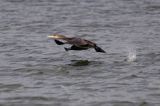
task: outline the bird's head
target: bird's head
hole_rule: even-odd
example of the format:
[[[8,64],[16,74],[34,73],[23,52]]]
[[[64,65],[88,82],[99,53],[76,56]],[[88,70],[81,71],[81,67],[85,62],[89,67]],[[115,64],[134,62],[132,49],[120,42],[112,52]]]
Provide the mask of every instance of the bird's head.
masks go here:
[[[57,34],[52,34],[54,35],[49,35],[48,38],[60,39],[67,38],[63,35]]]

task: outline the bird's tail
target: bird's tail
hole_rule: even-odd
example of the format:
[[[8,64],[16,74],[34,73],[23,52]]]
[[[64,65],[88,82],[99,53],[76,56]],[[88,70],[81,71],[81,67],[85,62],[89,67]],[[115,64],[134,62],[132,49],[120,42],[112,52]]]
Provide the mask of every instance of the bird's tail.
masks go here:
[[[103,49],[97,46],[95,46],[96,53],[97,52],[107,53],[103,50]]]
[[[58,40],[55,40],[55,42],[57,45],[61,45],[65,44],[65,43]]]

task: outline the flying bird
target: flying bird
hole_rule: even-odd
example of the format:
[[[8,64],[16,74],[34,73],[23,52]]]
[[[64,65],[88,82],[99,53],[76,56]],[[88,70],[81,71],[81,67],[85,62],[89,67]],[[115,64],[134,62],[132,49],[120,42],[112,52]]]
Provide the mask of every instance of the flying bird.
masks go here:
[[[58,45],[71,44],[72,46],[68,48],[64,47],[64,48],[66,51],[73,50],[86,50],[90,48],[94,48],[96,52],[106,53],[103,49],[97,46],[97,44],[91,41],[84,39],[76,37],[67,37],[63,35],[59,34],[54,34],[47,37],[54,39],[55,43]]]

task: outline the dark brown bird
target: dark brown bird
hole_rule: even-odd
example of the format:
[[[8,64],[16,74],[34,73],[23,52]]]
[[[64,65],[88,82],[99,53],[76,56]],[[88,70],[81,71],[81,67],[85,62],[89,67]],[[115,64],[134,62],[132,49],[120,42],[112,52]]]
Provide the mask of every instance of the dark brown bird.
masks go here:
[[[58,34],[54,34],[47,37],[52,38],[56,41],[54,42],[58,45],[69,44],[73,45],[69,48],[63,48],[67,51],[72,50],[86,50],[90,48],[94,48],[96,52],[99,52],[106,53],[104,50],[97,46],[97,44],[88,40],[80,38],[74,37],[67,37],[63,35]]]

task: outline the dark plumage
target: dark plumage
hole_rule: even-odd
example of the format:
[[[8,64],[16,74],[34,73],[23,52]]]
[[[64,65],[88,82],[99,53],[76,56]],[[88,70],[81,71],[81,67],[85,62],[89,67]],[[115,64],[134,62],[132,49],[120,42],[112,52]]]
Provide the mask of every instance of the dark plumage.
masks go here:
[[[97,46],[97,44],[88,40],[75,37],[66,37],[63,35],[55,34],[47,37],[52,38],[56,41],[54,42],[58,45],[69,44],[73,45],[69,48],[63,48],[67,51],[72,50],[86,50],[90,48],[94,48],[96,52],[100,52],[105,53],[105,51],[101,48]]]

